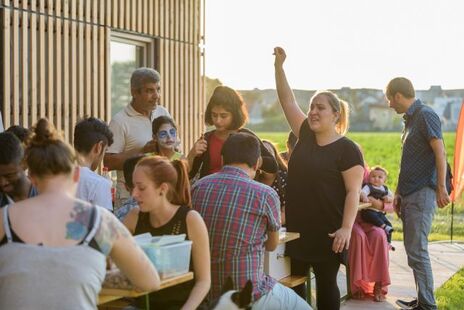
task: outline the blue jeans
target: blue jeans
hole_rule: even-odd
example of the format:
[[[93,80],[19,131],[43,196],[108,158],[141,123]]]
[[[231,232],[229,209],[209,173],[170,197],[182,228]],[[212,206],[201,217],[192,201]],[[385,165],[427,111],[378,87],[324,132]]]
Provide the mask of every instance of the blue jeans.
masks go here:
[[[310,310],[312,309],[307,302],[300,297],[291,289],[286,287],[280,283],[276,283],[271,291],[264,295],[253,304],[252,310],[301,310]]]
[[[425,187],[417,191],[402,198],[401,205],[401,214],[403,225],[404,244],[408,259],[408,265],[412,268],[415,280],[416,288],[418,295],[418,302],[422,309],[437,309],[433,292],[434,288],[433,281],[433,277],[428,250],[428,238],[436,206],[436,194],[434,190],[428,187]]]

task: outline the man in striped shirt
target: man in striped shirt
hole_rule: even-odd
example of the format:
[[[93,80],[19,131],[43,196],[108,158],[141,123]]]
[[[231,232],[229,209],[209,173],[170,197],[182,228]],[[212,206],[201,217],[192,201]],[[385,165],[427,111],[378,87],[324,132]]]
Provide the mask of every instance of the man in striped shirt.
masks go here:
[[[264,250],[273,251],[279,243],[280,213],[280,206],[278,194],[271,188],[253,180],[260,160],[260,149],[258,140],[253,136],[243,133],[237,133],[230,136],[223,145],[222,151],[223,167],[221,171],[203,178],[192,187],[192,207],[201,214],[208,228],[210,240],[211,254],[211,299],[218,297],[227,277],[232,277],[236,289],[245,285],[248,279],[253,282],[253,309],[310,309],[309,305],[295,293],[264,273]]]

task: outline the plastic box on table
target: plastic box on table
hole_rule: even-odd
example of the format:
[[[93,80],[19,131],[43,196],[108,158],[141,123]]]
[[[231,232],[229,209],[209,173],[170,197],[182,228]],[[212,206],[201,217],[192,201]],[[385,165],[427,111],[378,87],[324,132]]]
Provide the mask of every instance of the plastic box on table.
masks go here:
[[[150,260],[155,266],[159,274],[161,279],[165,279],[186,273],[189,271],[192,241],[188,240],[184,241],[178,241],[171,243],[160,242],[160,240],[166,240],[167,236],[161,237],[153,237],[151,242],[141,242],[140,245]]]

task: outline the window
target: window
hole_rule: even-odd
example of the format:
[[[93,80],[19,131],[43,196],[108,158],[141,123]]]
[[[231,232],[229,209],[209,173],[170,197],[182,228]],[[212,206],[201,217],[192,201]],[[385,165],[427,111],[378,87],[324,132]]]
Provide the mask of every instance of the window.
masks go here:
[[[136,68],[145,66],[149,67],[153,67],[154,59],[154,41],[150,38],[124,34],[112,34],[110,45],[111,82],[111,115],[113,116],[127,105],[131,101],[130,82],[130,78],[132,73]]]

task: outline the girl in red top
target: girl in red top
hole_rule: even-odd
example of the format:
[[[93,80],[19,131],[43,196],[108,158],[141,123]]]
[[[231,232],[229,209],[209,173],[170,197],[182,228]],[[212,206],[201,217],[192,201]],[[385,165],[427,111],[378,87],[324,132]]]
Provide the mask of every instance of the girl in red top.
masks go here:
[[[215,129],[204,134],[197,140],[187,156],[190,169],[190,178],[195,177],[199,172],[199,178],[219,171],[222,167],[221,154],[222,147],[230,134],[241,132],[256,136],[253,132],[243,127],[248,119],[248,115],[245,104],[240,94],[231,88],[224,86],[218,86],[214,91],[212,96],[207,106],[205,114],[205,123],[210,126],[214,126]],[[273,173],[277,173],[277,164],[275,159],[261,142],[262,165],[260,168],[266,172]]]

